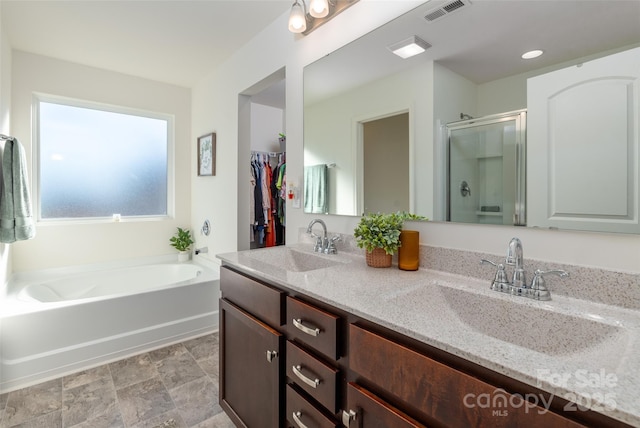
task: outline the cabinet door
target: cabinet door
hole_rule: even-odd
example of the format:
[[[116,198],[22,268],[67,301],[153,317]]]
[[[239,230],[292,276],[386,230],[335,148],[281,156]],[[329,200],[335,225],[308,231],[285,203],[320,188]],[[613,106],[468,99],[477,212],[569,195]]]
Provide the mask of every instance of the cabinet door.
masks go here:
[[[343,424],[348,427],[369,428],[384,428],[388,427],[401,428],[421,428],[425,427],[396,408],[387,403],[369,391],[354,383],[350,382],[347,388],[347,409],[343,415]]]
[[[640,47],[528,79],[527,86],[528,119],[527,168],[527,225],[532,226],[613,232],[640,233],[639,206],[640,193],[639,170],[640,164],[638,131],[640,116],[637,111],[640,101]]]
[[[241,426],[261,428],[280,427],[281,383],[283,379],[282,363],[284,346],[284,337],[278,332],[226,300],[220,299],[220,405],[234,421]]]

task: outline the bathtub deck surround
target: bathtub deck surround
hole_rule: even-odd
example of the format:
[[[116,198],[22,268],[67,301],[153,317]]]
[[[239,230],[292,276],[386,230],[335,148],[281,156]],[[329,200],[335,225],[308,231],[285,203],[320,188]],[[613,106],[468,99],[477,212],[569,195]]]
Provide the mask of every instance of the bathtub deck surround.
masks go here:
[[[0,395],[0,428],[23,427],[95,428],[99,427],[172,428],[233,428],[232,424],[218,405],[218,334],[214,333],[45,382],[23,389]]]
[[[548,284],[552,291],[552,300],[545,302],[490,291],[494,270],[480,265],[481,258],[498,259],[505,255],[480,254],[425,246],[421,248],[421,268],[413,273],[395,269],[372,269],[367,267],[353,237],[343,236],[337,255],[327,256],[313,253],[313,241],[304,239],[304,230],[297,245],[275,250],[267,249],[261,258],[248,251],[218,255],[224,264],[255,278],[366,320],[416,341],[472,363],[555,397],[579,403],[624,425],[640,426],[640,389],[640,358],[639,275],[573,266],[562,266],[528,259],[526,269],[563,269],[571,272],[571,277],[556,281],[550,277]],[[275,251],[297,263],[291,265],[279,263],[282,257],[268,258],[268,254]],[[584,376],[598,377],[607,383],[584,382]],[[298,253],[307,253],[315,262],[304,263]],[[609,397],[607,404],[595,400],[599,396]],[[580,398],[589,396],[595,398],[588,403]],[[555,381],[561,375],[564,382]]]
[[[175,257],[145,259],[142,264],[121,266],[115,265],[72,269],[68,268],[18,274],[9,281],[6,294],[1,302],[3,345],[0,350],[0,391],[10,391],[120,358],[185,340],[217,330],[218,318],[219,273],[215,266],[191,263],[181,264],[175,262]]]
[[[43,303],[68,302],[91,299],[106,298],[129,294],[135,291],[142,292],[160,289],[164,287],[191,282],[197,279],[203,273],[202,268],[195,264],[177,263],[157,264],[126,268],[105,272],[100,275],[89,273],[74,275],[62,278],[30,283],[21,288],[17,293],[17,300],[36,304]]]

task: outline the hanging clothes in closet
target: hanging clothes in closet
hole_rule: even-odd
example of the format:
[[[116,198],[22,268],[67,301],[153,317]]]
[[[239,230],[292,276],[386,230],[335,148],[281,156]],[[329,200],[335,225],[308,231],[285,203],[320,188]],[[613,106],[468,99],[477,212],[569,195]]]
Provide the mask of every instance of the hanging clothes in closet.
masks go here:
[[[285,216],[286,178],[285,174],[286,166],[283,154],[256,152],[252,152],[251,162],[250,197],[251,244],[252,248],[277,246],[285,244],[285,227],[284,220]],[[272,166],[272,161],[277,158],[277,164]]]
[[[286,171],[286,165],[284,155],[280,154],[278,158],[278,162],[273,171],[271,183],[271,192],[274,208],[273,208],[275,232],[275,245],[284,245],[285,241],[285,219],[286,197],[286,181],[285,177]]]

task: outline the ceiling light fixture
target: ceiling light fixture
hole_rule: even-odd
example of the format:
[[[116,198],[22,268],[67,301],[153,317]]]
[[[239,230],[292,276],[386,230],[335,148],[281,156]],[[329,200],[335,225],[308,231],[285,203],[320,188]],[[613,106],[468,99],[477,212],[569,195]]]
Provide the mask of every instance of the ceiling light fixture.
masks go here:
[[[304,0],[294,0],[291,9],[288,25],[289,31],[296,33],[308,34],[318,27],[331,19],[352,5],[358,2],[358,0],[309,0],[309,11]]]
[[[415,35],[406,39],[388,46],[388,49],[401,58],[406,59],[424,52],[432,46],[428,43]]]
[[[533,50],[531,51],[526,52],[520,56],[523,59],[531,59],[536,58],[542,55],[544,51],[540,50]]]

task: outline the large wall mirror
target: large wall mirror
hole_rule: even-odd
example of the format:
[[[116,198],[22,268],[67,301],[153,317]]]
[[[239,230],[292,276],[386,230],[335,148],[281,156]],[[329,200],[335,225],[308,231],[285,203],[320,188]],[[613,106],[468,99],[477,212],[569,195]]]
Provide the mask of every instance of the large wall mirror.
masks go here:
[[[454,195],[473,205],[473,223],[519,224],[534,227],[639,233],[638,110],[640,39],[640,1],[591,0],[535,1],[474,0],[429,1],[304,68],[304,118],[305,212],[339,215],[361,215],[366,212],[406,210],[439,221],[459,221],[450,212]],[[520,145],[494,144],[474,135],[474,171],[487,179],[459,177],[451,184],[450,161],[465,150],[450,151],[449,128],[466,129],[464,125],[488,119],[491,125],[513,111],[527,117],[521,125],[488,131],[514,140]],[[517,187],[504,154],[515,152],[514,162],[522,162],[520,216],[513,223],[513,209],[504,208],[497,191]],[[567,69],[591,71],[595,67],[602,73],[580,77],[591,89],[556,101],[556,95],[581,84],[572,84],[564,77],[543,77]],[[403,60],[391,52],[390,46],[415,36],[427,43],[425,52]],[[603,102],[616,106],[604,120],[588,106],[603,106]],[[621,71],[609,67],[606,59],[626,52]],[[522,59],[521,55],[537,48],[544,53],[535,59]],[[540,113],[541,104],[565,115],[549,119],[549,112]],[[565,81],[563,88],[549,89],[545,81]],[[621,130],[613,133],[598,129],[600,123]],[[548,98],[533,103],[531,97],[544,93]],[[611,175],[609,168],[624,172]]]

